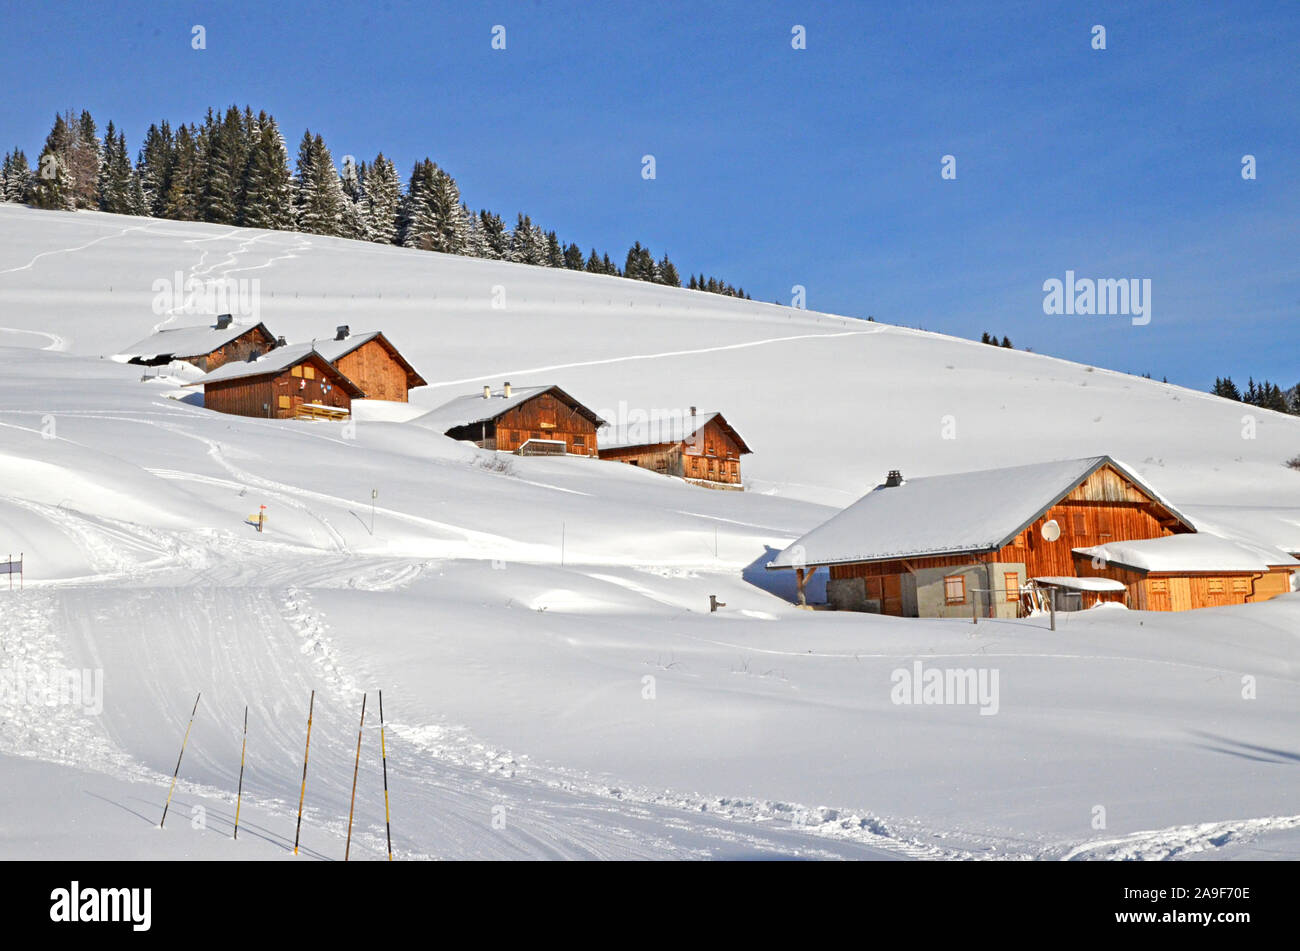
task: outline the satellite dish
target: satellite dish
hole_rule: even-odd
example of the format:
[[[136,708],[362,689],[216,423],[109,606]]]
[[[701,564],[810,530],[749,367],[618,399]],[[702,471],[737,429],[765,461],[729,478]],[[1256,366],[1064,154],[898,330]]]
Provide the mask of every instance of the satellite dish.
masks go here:
[[[1053,542],[1059,539],[1061,535],[1061,530],[1059,524],[1054,520],[1049,520],[1041,527],[1041,534],[1043,539],[1049,542]]]

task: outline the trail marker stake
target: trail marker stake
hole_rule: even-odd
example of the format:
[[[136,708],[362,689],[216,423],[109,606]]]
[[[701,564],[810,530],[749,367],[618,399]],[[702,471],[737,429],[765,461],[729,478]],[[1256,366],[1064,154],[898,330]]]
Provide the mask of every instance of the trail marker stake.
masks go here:
[[[381,756],[383,764],[383,776],[385,800],[385,809],[386,829],[388,848],[388,855],[390,862],[394,860],[391,841],[391,827],[389,803],[389,796],[386,763],[386,744],[384,728],[384,720],[382,700],[382,690],[379,690],[379,701],[381,724]]]
[[[175,787],[181,762],[196,713],[201,691],[196,697],[190,720],[185,732],[181,749],[178,759],[162,817],[158,826],[163,827]]]
[[[356,788],[359,769],[359,761],[364,723],[366,700],[367,695],[363,694],[363,702],[360,721],[353,782],[346,844],[345,849],[345,862],[349,860],[350,849],[350,842],[352,830]]]
[[[233,838],[237,839],[239,823],[240,809],[242,802],[242,779],[244,774],[247,732],[248,709],[246,705],[244,713],[244,720],[243,743],[241,747],[241,763],[239,777],[237,797],[237,806],[234,823],[234,829]]]
[[[305,797],[305,789],[310,739],[314,709],[314,689],[311,693],[306,743],[304,754],[304,760],[303,775],[295,836],[294,855],[298,855],[303,805]]]

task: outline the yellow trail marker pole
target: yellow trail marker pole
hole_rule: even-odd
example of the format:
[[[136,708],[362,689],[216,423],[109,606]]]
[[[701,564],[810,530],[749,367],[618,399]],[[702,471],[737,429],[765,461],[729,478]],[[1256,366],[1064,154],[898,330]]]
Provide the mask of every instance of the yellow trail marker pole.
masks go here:
[[[385,802],[386,829],[389,861],[393,861],[393,854],[391,840],[391,828],[388,785],[386,763],[386,743],[384,729],[384,721],[382,699],[382,690],[379,690],[379,701],[381,724],[381,754],[383,765],[383,775]]]
[[[163,827],[167,813],[176,783],[183,754],[187,745],[188,738],[196,713],[201,693],[196,695],[196,699],[189,723],[185,733],[181,750],[178,759],[167,799],[159,826],[161,829]]]
[[[244,715],[244,724],[243,743],[241,747],[241,762],[237,798],[237,806],[234,824],[234,833],[233,838],[237,839],[240,812],[240,808],[242,803],[242,780],[244,772],[247,734],[248,709],[246,705]]]
[[[305,797],[305,789],[310,738],[314,708],[314,690],[312,690],[309,708],[309,714],[306,745],[304,755],[304,763],[302,785],[300,793],[300,799],[295,837],[294,854],[298,855],[303,805]]]
[[[367,695],[363,694],[363,698],[356,756],[354,767],[354,777],[349,815],[347,838],[345,849],[345,862],[349,860],[350,849],[350,842],[353,823],[353,815],[355,804],[355,796],[359,766],[359,761],[364,723],[366,700]]]

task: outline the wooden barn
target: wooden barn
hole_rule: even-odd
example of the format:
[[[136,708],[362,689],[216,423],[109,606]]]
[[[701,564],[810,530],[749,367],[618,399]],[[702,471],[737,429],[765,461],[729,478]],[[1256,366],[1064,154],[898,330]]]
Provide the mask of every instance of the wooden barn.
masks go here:
[[[294,418],[340,419],[351,415],[351,401],[364,395],[363,390],[308,344],[297,344],[279,348],[260,358],[240,363],[228,363],[187,386],[203,386],[205,407],[219,412],[244,416],[281,419]]]
[[[686,413],[647,413],[644,420],[630,421],[619,427],[608,426],[600,431],[599,458],[642,467],[655,472],[681,478],[698,485],[717,489],[744,490],[739,457],[751,452],[744,440],[719,412],[698,414],[694,406]]]
[[[1016,617],[1024,613],[1027,593],[1037,584],[1077,589],[1085,606],[1098,600],[1120,600],[1132,609],[1173,610],[1220,602],[1181,596],[1161,599],[1151,587],[1142,595],[1140,584],[1194,584],[1191,560],[1160,562],[1179,566],[1143,581],[1120,574],[1131,567],[1094,568],[1093,549],[1100,547],[1165,544],[1173,552],[1206,542],[1180,542],[1177,537],[1196,533],[1194,525],[1136,476],[1109,457],[1100,457],[906,480],[896,471],[867,495],[778,554],[767,568],[795,570],[801,602],[814,568],[828,566],[827,601],[835,608],[913,617]],[[1276,579],[1254,584],[1244,600],[1263,600],[1280,592],[1283,573],[1289,586],[1290,568],[1279,562]],[[1233,571],[1221,576],[1226,585],[1245,575]],[[1083,577],[1099,579],[1091,584],[1069,581]]]
[[[507,382],[499,391],[484,385],[482,394],[461,396],[434,410],[422,419],[425,425],[434,425],[454,439],[471,441],[481,448],[524,455],[571,455],[597,457],[597,429],[605,423],[593,412],[556,385],[516,387]]]
[[[424,380],[381,331],[352,333],[347,325],[337,327],[336,335],[332,340],[314,342],[315,349],[345,375],[363,390],[366,399],[407,402],[410,389],[426,385]]]
[[[264,323],[247,326],[236,326],[230,314],[218,316],[214,324],[165,329],[158,331],[129,347],[115,358],[121,361],[144,366],[161,366],[177,360],[187,362],[206,372],[210,372],[230,362],[243,362],[262,355],[284,343],[274,337]]]

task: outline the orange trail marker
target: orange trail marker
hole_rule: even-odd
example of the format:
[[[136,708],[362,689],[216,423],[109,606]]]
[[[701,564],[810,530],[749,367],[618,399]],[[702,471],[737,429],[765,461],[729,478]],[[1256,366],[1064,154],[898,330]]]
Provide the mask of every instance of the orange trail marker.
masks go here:
[[[176,783],[182,758],[188,741],[188,737],[194,720],[201,693],[196,695],[196,699],[189,723],[184,736],[183,742],[174,773],[172,782],[159,826],[162,829],[172,797]]]

